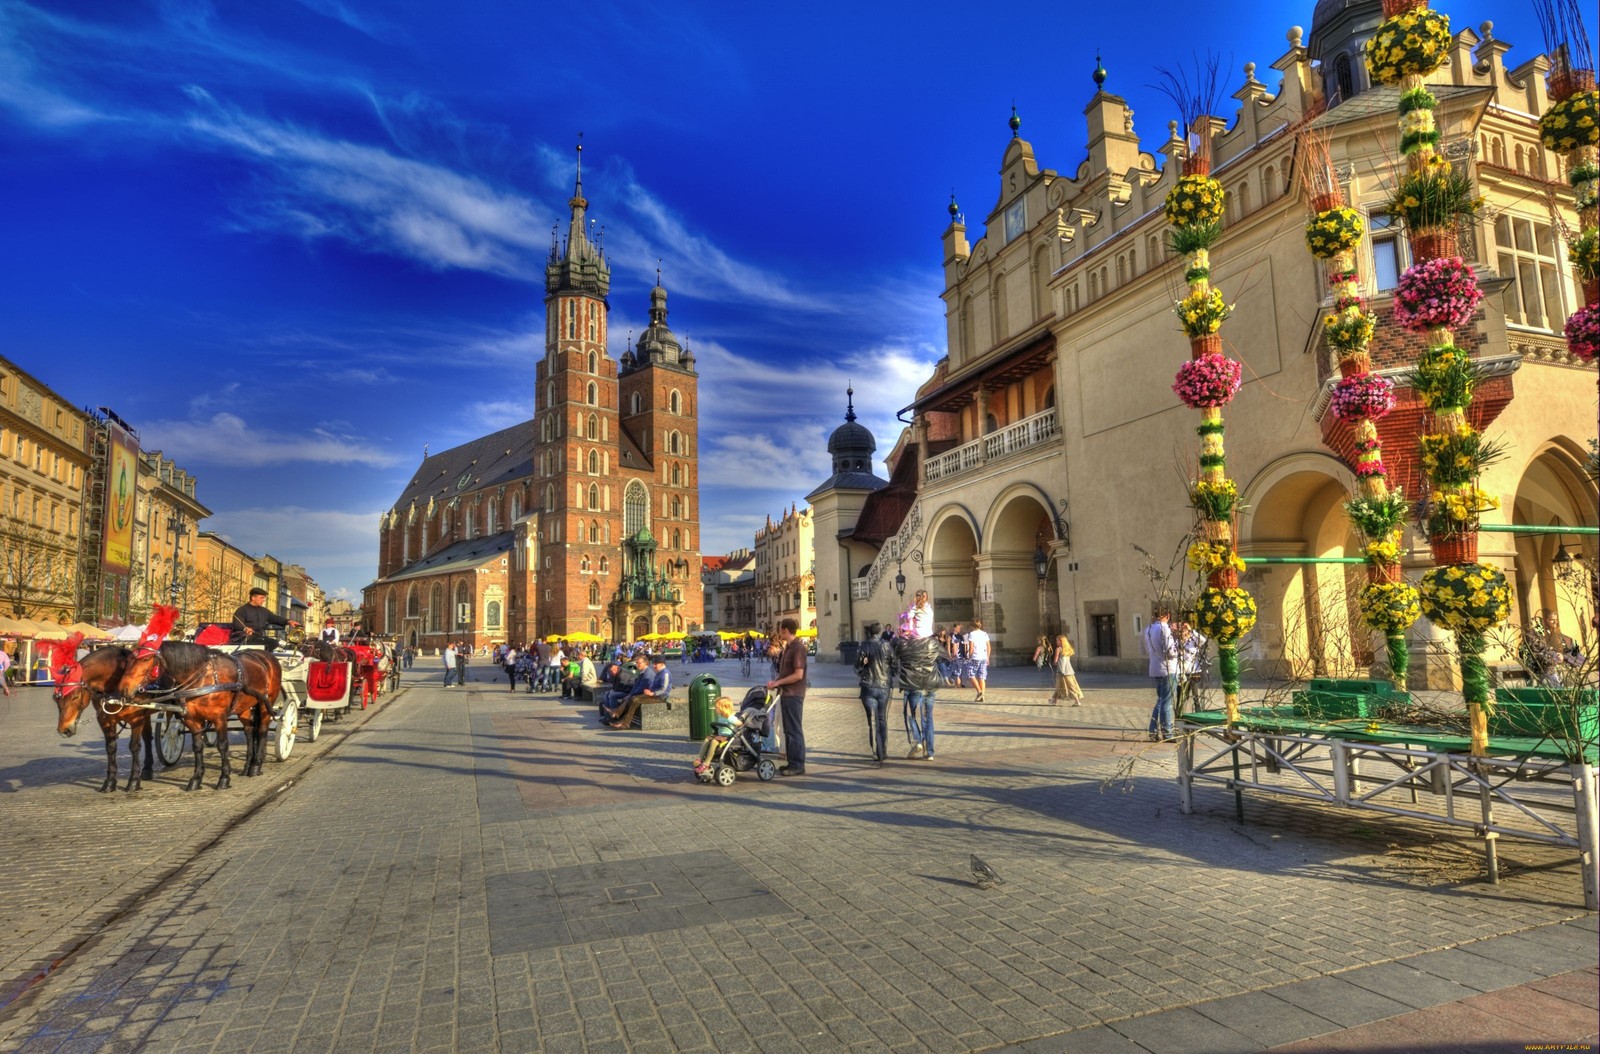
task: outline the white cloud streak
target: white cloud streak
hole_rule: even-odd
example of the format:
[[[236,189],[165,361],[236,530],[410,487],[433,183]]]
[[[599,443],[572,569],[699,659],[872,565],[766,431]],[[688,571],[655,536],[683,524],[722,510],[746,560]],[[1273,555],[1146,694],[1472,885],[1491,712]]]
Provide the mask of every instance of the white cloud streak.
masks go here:
[[[310,427],[302,434],[276,431],[259,423],[249,423],[233,412],[219,412],[186,420],[155,420],[140,427],[145,446],[159,450],[187,467],[210,466],[254,468],[301,463],[340,465],[361,465],[382,468],[400,464],[402,460],[395,452],[366,440],[321,426]]]

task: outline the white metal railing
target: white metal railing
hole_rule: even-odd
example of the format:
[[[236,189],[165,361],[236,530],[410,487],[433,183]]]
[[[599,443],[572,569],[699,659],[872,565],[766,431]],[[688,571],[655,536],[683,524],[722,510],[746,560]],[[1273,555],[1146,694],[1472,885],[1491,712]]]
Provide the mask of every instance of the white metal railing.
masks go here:
[[[924,481],[934,482],[962,474],[985,464],[1037,446],[1056,438],[1060,433],[1056,408],[1051,408],[929,460],[924,470]]]
[[[872,595],[892,564],[899,565],[904,554],[912,549],[921,529],[920,501],[913,504],[896,535],[885,544],[874,561],[868,576],[864,595],[851,594],[857,599],[866,599]]]

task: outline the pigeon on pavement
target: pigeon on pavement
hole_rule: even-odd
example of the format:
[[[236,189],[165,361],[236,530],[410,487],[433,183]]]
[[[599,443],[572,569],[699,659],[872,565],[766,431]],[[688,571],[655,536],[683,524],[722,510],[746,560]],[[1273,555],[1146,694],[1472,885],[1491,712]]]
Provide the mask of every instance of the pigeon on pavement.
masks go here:
[[[970,867],[976,886],[981,889],[988,889],[997,885],[1002,885],[1004,881],[995,870],[979,858],[976,854],[971,854],[970,859]]]

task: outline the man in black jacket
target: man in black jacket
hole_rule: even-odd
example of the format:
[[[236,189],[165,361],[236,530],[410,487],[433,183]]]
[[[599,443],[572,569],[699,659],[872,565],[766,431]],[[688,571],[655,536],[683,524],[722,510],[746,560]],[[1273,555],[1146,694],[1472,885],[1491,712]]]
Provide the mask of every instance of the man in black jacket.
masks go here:
[[[259,587],[250,589],[248,602],[236,609],[233,618],[233,639],[235,643],[264,644],[268,651],[275,650],[278,641],[266,635],[270,626],[296,626],[300,624],[265,608],[267,592]]]
[[[886,718],[889,695],[896,673],[897,664],[893,650],[889,643],[893,631],[885,631],[881,636],[864,642],[858,652],[856,666],[860,687],[860,696],[867,720],[869,748],[876,764],[881,766],[886,756]]]

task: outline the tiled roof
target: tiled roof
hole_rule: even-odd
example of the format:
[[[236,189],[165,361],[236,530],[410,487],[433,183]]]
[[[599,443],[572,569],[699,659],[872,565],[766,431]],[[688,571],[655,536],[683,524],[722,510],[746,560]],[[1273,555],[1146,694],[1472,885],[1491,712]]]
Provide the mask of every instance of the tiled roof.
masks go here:
[[[497,485],[522,481],[532,475],[535,432],[531,421],[524,421],[513,426],[428,457],[420,465],[415,476],[395,504],[396,510],[404,510],[413,500],[424,506],[429,499],[444,500],[459,494]]]
[[[458,541],[380,580],[379,583],[388,583],[477,567],[494,558],[509,552],[514,544],[514,531],[506,531],[492,535]]]

